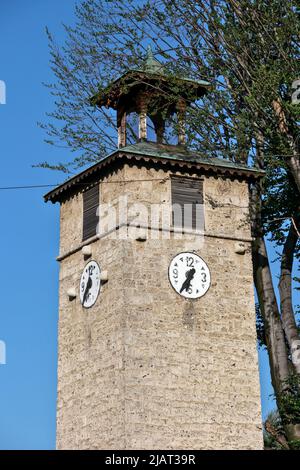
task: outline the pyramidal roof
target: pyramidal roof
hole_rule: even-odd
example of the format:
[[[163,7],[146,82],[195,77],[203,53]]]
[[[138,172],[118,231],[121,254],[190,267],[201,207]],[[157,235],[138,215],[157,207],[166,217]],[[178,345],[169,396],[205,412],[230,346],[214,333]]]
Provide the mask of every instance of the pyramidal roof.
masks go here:
[[[159,80],[167,87],[172,87],[171,83],[175,80],[177,85],[175,86],[180,86],[183,94],[191,91],[196,92],[195,99],[203,95],[211,86],[210,81],[193,79],[183,76],[172,74],[167,70],[168,69],[155,58],[150,44],[147,49],[147,53],[145,59],[138,67],[129,69],[122,75],[113,81],[105,88],[100,89],[90,100],[91,105],[96,105],[100,107],[105,106],[116,108],[120,96],[128,94],[132,89],[141,86],[145,86],[145,82],[153,80]]]
[[[139,142],[119,149],[108,155],[95,164],[69,179],[54,189],[47,193],[44,197],[45,201],[50,201],[54,203],[62,200],[71,192],[75,190],[79,191],[93,178],[100,178],[103,171],[110,165],[123,165],[125,161],[131,160],[138,162],[142,165],[147,161],[155,165],[163,165],[164,168],[169,167],[192,168],[200,174],[204,173],[215,174],[222,174],[228,177],[234,177],[253,180],[264,176],[264,172],[255,168],[250,168],[244,165],[223,159],[207,157],[199,152],[186,149],[177,145],[158,144],[153,142]]]

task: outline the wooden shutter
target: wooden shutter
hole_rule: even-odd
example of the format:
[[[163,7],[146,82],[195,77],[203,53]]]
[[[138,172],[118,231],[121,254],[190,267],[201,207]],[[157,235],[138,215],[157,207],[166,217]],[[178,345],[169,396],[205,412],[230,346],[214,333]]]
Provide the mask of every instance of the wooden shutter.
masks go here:
[[[181,216],[178,220],[176,216],[176,209],[173,213],[173,227],[179,226],[183,228],[192,229],[198,228],[196,225],[197,217],[199,222],[199,217],[202,217],[202,223],[203,221],[203,181],[198,179],[179,177],[174,177],[171,179],[172,201],[172,205],[176,204],[181,207]],[[191,206],[186,208],[184,212],[184,205],[189,205]]]
[[[83,241],[95,235],[96,235],[99,218],[97,214],[99,203],[99,186],[98,184],[83,193],[83,238],[82,236]]]

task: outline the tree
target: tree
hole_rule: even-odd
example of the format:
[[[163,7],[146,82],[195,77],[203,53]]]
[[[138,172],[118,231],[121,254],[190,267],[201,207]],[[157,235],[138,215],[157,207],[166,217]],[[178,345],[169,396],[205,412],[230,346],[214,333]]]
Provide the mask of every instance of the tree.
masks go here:
[[[299,107],[291,103],[291,87],[298,74],[299,46],[299,10],[297,0],[176,0],[140,0],[85,0],[76,7],[77,24],[73,27],[65,26],[67,39],[63,47],[59,48],[48,31],[53,68],[57,81],[49,87],[56,100],[55,110],[51,113],[49,122],[41,125],[48,134],[48,142],[53,144],[62,142],[80,155],[71,161],[52,166],[45,162],[41,166],[58,168],[66,172],[98,160],[115,147],[113,132],[115,120],[110,111],[91,107],[90,97],[126,70],[139,64],[149,43],[154,46],[155,54],[165,65],[171,77],[175,74],[211,80],[214,85],[213,91],[189,110],[187,126],[188,145],[210,156],[222,157],[267,170],[264,183],[251,186],[251,215],[253,239],[253,257],[254,277],[264,341],[268,351],[272,381],[281,418],[288,440],[300,440],[300,420],[298,414],[287,412],[287,402],[299,400],[300,352],[299,332],[292,297],[293,288],[297,286],[297,279],[293,279],[293,264],[299,257],[299,196],[300,192],[299,133]],[[265,240],[268,235],[278,248],[281,266],[279,286],[279,303],[277,300]]]
[[[273,411],[269,413],[264,423],[264,443],[265,449],[271,450],[281,450],[283,449],[288,450],[289,446],[287,442],[281,420],[278,411]]]

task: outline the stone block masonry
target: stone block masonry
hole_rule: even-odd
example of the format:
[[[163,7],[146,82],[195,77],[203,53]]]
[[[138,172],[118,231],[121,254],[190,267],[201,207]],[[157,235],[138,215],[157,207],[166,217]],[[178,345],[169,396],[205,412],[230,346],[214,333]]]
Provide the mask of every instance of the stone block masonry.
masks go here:
[[[83,309],[78,296],[71,302],[66,293],[72,286],[78,290],[81,273],[87,261],[79,249],[82,239],[82,195],[80,191],[61,204],[61,246],[59,340],[57,424],[57,449],[263,449],[256,339],[254,297],[252,276],[251,245],[248,211],[248,187],[245,181],[204,176],[205,236],[138,241],[114,239],[111,233],[92,243],[92,256],[108,274],[108,282],[101,286],[100,295],[92,309]],[[146,204],[171,202],[170,181],[171,172],[125,165],[100,181],[100,203],[111,201],[120,194],[127,195],[129,202],[142,202]],[[199,300],[187,300],[178,295],[170,285],[168,277],[168,265],[176,253],[193,250],[208,263],[212,279],[209,291]],[[235,248],[238,240],[244,240],[245,254],[237,254]],[[134,182],[139,179],[153,179],[153,182]]]

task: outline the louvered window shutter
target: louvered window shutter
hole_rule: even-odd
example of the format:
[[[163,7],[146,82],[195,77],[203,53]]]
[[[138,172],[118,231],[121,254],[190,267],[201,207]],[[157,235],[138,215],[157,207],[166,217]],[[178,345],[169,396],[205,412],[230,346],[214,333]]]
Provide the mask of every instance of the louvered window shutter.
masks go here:
[[[181,227],[187,229],[203,229],[203,181],[198,179],[189,178],[173,177],[171,182],[173,213],[173,227]]]
[[[99,185],[97,184],[83,193],[83,238],[82,236],[83,241],[97,234],[97,228],[99,217],[97,214],[99,203]]]

